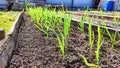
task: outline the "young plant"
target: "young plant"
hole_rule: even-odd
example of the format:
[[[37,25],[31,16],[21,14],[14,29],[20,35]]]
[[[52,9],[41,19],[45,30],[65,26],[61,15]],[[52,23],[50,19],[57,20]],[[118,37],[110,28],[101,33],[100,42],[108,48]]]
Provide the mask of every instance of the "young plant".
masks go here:
[[[88,63],[87,59],[86,59],[86,57],[80,54],[79,56],[82,57],[86,65],[90,67],[96,67],[96,68],[99,68],[100,50],[103,43],[104,42],[104,39],[103,39],[103,32],[101,31],[101,29],[100,29],[100,25],[98,25],[98,41],[97,41],[97,50],[96,50],[96,64],[93,64],[93,63]],[[102,39],[101,38],[102,38]],[[97,65],[96,65],[97,64]]]
[[[79,23],[79,25],[78,29],[83,32],[84,32],[84,23],[85,21],[84,16],[83,16]]]
[[[65,46],[65,38],[63,32],[63,30],[59,28],[62,27],[63,23],[62,18],[61,17],[57,17],[57,14],[55,10],[54,9],[51,13],[52,17],[51,15],[50,19],[51,24],[50,28],[51,30],[55,35],[57,39],[58,43],[60,47],[61,54],[62,54],[64,60],[64,58],[65,50],[64,52],[65,48],[64,50]]]
[[[106,23],[104,23],[104,27],[111,41],[112,45],[111,49],[112,48],[113,49],[115,44],[118,44],[120,41],[118,40],[117,42],[116,39],[117,32],[116,30],[114,34],[109,33],[111,32],[109,31],[107,25],[106,27]]]
[[[43,25],[45,29],[45,31],[47,34],[46,33],[48,39],[48,33],[50,29],[51,24],[49,18],[51,17],[50,12],[46,7],[44,10],[43,16],[44,14],[43,19],[43,21],[44,25]]]
[[[47,16],[46,17],[47,9],[44,9],[44,10],[41,8],[37,8],[35,13],[36,15],[35,14],[36,18],[36,27],[38,25],[41,32],[42,30],[43,34],[44,32],[48,39],[48,32],[49,28],[48,24],[45,23],[48,23]]]
[[[27,11],[30,7],[30,2],[26,2],[28,3],[25,3],[25,8]]]
[[[120,35],[118,31],[119,27],[118,23],[120,19],[118,18],[117,20],[117,15],[118,14],[114,13],[114,20],[113,18],[115,28],[116,30],[116,32],[120,38]]]
[[[64,25],[63,32],[64,32],[65,44],[68,45],[67,41],[69,37],[70,25],[71,25],[72,15],[68,15],[64,17]]]
[[[103,15],[103,11],[104,10],[100,9],[100,15],[103,21],[104,18]]]
[[[103,34],[100,34],[104,32],[101,32],[100,25],[98,25],[98,39],[97,44],[96,57],[97,65],[99,65],[100,52],[101,47],[104,41],[103,36]]]
[[[88,15],[87,14],[88,24],[88,34],[89,38],[90,50],[90,57],[92,53],[92,49],[94,41],[94,32],[92,30],[92,23]]]
[[[59,37],[57,33],[54,34],[56,35],[59,45],[60,45],[60,49],[64,60],[65,48],[64,42],[65,44],[64,40],[64,36],[62,35],[61,34],[62,38],[63,39],[60,39],[60,35]]]
[[[68,15],[64,18],[64,35],[65,39],[67,39],[69,35],[70,26],[71,24],[71,20],[72,16]],[[69,17],[68,18],[68,16],[69,16]]]
[[[80,54],[79,56],[82,57],[86,65],[90,67],[98,67],[98,65],[91,63],[88,62],[85,56],[84,56]]]

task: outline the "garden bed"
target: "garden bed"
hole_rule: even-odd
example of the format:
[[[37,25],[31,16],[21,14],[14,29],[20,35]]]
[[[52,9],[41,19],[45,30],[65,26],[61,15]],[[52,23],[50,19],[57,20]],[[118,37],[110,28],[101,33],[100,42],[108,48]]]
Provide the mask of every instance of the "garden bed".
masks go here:
[[[55,36],[50,30],[49,34],[49,38],[46,38],[46,35],[35,27],[34,23],[28,15],[24,14],[23,16],[25,21],[26,22],[21,24],[19,31],[17,41],[15,49],[14,49],[12,58],[7,67],[10,68],[27,68],[25,67],[34,68],[90,68],[84,63],[83,58],[78,55],[80,54],[84,55],[87,59],[89,63],[96,63],[95,57],[95,53],[97,44],[97,35],[95,35],[95,40],[93,46],[93,52],[90,58],[89,56],[89,52],[90,48],[89,43],[87,32],[84,33],[79,30],[78,28],[79,26],[77,22],[72,22],[70,30],[70,33],[68,42],[68,46],[65,46],[65,56],[64,60],[63,58],[60,51],[59,45]],[[100,61],[100,67],[103,68],[119,68],[120,66],[120,55],[119,44],[114,47],[115,48],[111,50],[111,43],[109,38],[105,37],[104,36],[104,40],[105,40],[101,48]],[[90,67],[92,68],[94,67]]]
[[[23,10],[20,14],[18,13],[17,12],[14,18],[14,14],[10,14],[11,18],[10,16],[9,18],[7,17],[5,17],[2,19],[0,20],[4,22],[1,22],[1,27],[5,29],[6,35],[6,37],[2,40],[0,42],[0,66],[1,68],[5,68],[6,67],[9,60],[11,58],[12,52],[15,46],[18,33],[19,28],[22,21],[21,18],[22,20],[22,13],[24,12]],[[11,15],[13,15],[14,19],[11,19],[12,17]],[[9,19],[8,20],[6,19],[8,18]]]

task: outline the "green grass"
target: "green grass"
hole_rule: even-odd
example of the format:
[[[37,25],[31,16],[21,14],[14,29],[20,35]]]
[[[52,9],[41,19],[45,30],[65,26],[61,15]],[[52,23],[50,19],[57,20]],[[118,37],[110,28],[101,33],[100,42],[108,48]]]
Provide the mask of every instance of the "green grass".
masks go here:
[[[11,27],[14,23],[15,19],[16,21],[17,15],[20,13],[18,12],[11,11],[9,12],[4,12],[0,11],[0,28],[4,28],[6,33],[9,33]]]

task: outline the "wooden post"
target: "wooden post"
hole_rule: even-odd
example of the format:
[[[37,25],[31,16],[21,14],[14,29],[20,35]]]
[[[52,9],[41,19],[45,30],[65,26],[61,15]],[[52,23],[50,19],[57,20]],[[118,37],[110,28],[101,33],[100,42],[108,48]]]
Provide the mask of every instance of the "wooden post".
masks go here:
[[[0,28],[0,40],[3,40],[5,37],[5,32],[3,28]]]

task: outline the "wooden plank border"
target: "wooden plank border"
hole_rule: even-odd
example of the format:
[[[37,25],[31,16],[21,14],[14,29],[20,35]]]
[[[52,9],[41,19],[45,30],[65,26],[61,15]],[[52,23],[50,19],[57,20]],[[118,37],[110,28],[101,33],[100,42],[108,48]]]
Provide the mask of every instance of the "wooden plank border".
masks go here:
[[[10,31],[8,35],[4,40],[2,43],[1,45],[0,43],[1,46],[5,46],[1,53],[0,54],[0,68],[6,68],[7,65],[9,60],[10,60],[10,59],[12,55],[13,50],[16,44],[17,36],[18,38],[18,33],[20,26],[22,22],[24,10],[19,14],[19,15],[14,24],[10,30]]]

